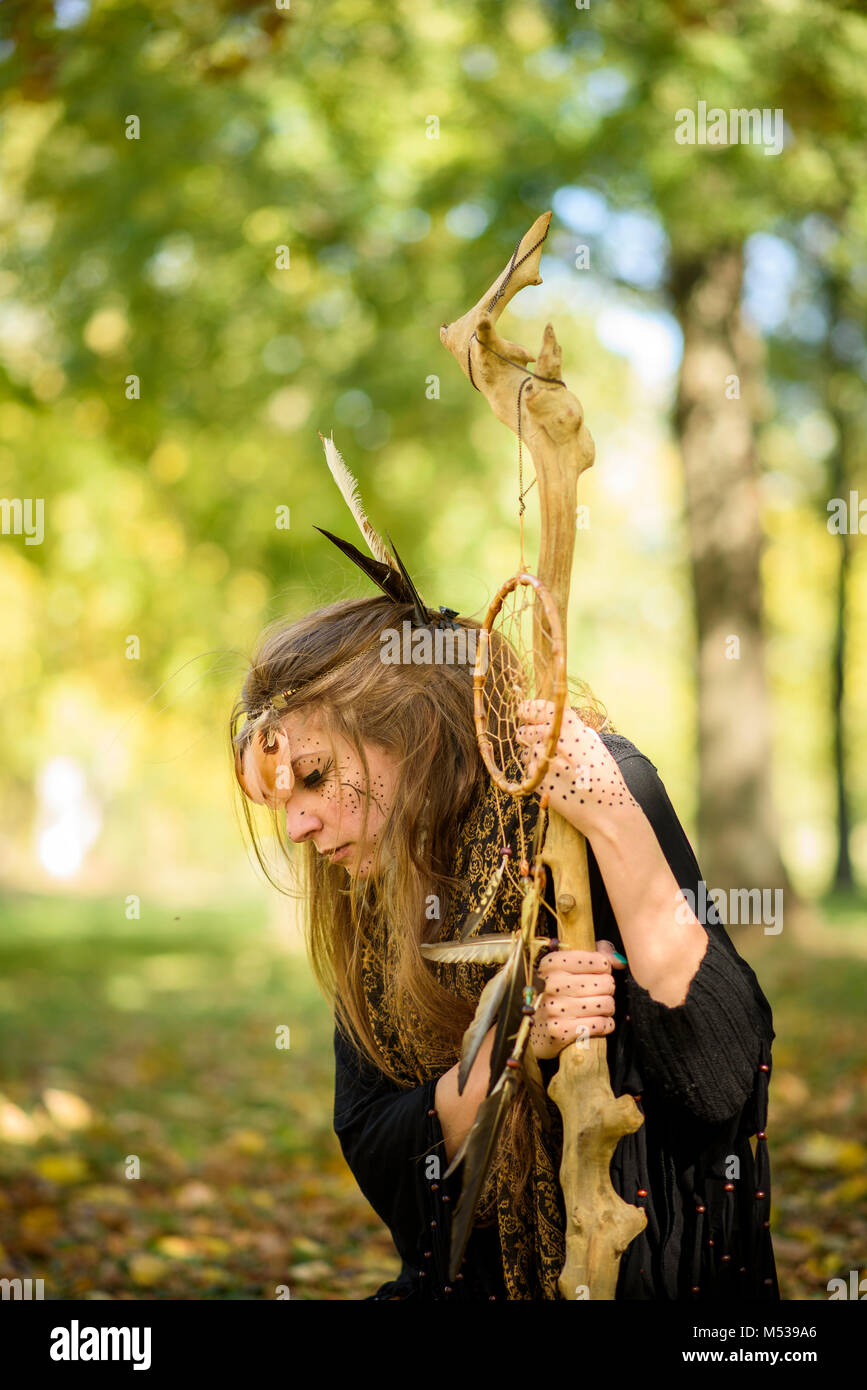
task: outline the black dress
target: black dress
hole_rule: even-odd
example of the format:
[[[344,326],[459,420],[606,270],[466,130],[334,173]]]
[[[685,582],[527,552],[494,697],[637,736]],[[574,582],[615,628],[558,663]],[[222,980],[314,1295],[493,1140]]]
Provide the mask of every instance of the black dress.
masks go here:
[[[615,972],[615,1030],[606,1039],[613,1094],[634,1094],[646,1118],[637,1132],[620,1139],[610,1168],[614,1188],[623,1199],[647,1210],[647,1224],[621,1257],[616,1299],[779,1300],[769,1221],[771,1195],[766,1126],[773,1032],[771,1009],[750,966],[739,956],[709,903],[707,949],[682,1004],[673,1009],[657,1001],[624,970]],[[472,1300],[507,1297],[497,1223],[473,1229],[460,1275],[452,1287],[447,1281],[451,1213],[460,1193],[461,1169],[448,1180],[432,1180],[431,1156],[445,1150],[435,1107],[436,1077],[404,1090],[368,1063],[337,1029],[334,1126],[345,1157],[364,1195],[389,1229],[403,1265],[399,1277],[383,1286],[372,1298]],[[619,766],[627,786],[649,820],[679,886],[699,897],[700,869],[654,765],[625,738],[603,732],[602,739]],[[595,934],[626,954],[590,843],[588,850]],[[546,1083],[558,1066],[555,1060],[541,1064]]]

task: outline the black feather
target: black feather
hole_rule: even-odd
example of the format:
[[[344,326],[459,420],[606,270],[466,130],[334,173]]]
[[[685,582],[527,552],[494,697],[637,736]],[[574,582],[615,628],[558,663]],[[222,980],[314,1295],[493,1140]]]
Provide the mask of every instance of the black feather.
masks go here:
[[[479,1198],[492,1161],[503,1122],[514,1097],[518,1083],[516,1069],[506,1068],[493,1091],[479,1106],[474,1123],[467,1138],[447,1171],[447,1175],[463,1160],[465,1164],[461,1195],[453,1216],[451,1239],[449,1280],[453,1281],[459,1271],[471,1230]]]
[[[424,604],[400,558],[390,534],[385,532],[392,549],[393,555],[405,584],[409,597],[408,601],[412,603],[414,608],[413,625],[423,627],[429,625],[431,621]]]
[[[490,1096],[505,1066],[507,1059],[511,1054],[522,1018],[523,994],[525,975],[523,953],[519,950],[509,963],[509,983],[500,1007],[497,1026],[491,1052],[490,1080],[487,1094]]]
[[[547,1135],[552,1129],[551,1116],[547,1100],[547,1096],[537,1058],[529,1046],[525,1046],[521,1059],[523,1079],[527,1087],[531,1101],[539,1117],[543,1130]]]
[[[414,603],[413,594],[406,587],[402,574],[385,564],[366,554],[350,543],[319,527],[314,527],[329,540],[390,598],[396,603]]]

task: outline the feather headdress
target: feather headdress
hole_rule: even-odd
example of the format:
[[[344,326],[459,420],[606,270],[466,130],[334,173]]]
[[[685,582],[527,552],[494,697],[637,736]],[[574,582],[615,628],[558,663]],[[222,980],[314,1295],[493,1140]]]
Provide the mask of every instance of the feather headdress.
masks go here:
[[[440,605],[439,617],[429,614],[389,535],[390,552],[369,520],[361,500],[358,484],[336,447],[332,437],[326,438],[320,433],[328,467],[365,540],[370,556],[365,554],[351,543],[320,527],[314,527],[331,542],[395,603],[412,607],[411,625],[415,627],[437,626],[454,627],[452,619],[458,616],[458,611]],[[248,727],[267,716],[284,709],[298,686],[278,691],[256,709],[247,712]],[[273,728],[266,733],[268,747],[274,746]]]
[[[373,558],[372,560],[352,544],[319,527],[315,528],[336,546],[395,603],[413,605],[412,625],[420,627],[431,625],[455,626],[450,620],[458,615],[457,611],[441,606],[439,619],[430,616],[401,559],[389,534],[390,552],[369,520],[361,500],[357,480],[348,469],[332,438],[326,438],[320,433],[328,467],[362,534]]]

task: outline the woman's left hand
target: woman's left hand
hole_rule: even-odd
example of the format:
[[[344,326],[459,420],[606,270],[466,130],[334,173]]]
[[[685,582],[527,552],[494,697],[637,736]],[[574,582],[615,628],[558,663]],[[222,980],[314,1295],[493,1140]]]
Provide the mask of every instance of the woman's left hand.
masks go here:
[[[583,722],[575,711],[567,706],[564,710],[557,746],[538,791],[548,793],[548,806],[587,836],[607,820],[619,806],[637,806],[625,783],[616,761],[608,751],[598,733]],[[518,727],[517,738],[527,748],[527,758],[542,754],[551,726],[555,706],[550,701],[530,700],[519,703],[518,712],[524,722]]]

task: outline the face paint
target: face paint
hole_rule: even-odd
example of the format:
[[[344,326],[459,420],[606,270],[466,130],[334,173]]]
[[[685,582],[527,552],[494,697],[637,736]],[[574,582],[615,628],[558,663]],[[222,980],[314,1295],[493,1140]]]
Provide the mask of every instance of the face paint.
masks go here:
[[[332,737],[309,713],[288,714],[277,733],[275,746],[268,750],[263,739],[257,739],[245,750],[238,772],[239,783],[250,799],[260,804],[268,804],[285,810],[287,833],[294,843],[308,841],[331,862],[366,877],[372,866],[374,851],[393,802],[399,763],[375,744],[363,744],[369,768],[370,803],[364,827],[365,795],[368,783],[361,761],[349,741],[336,734]]]

